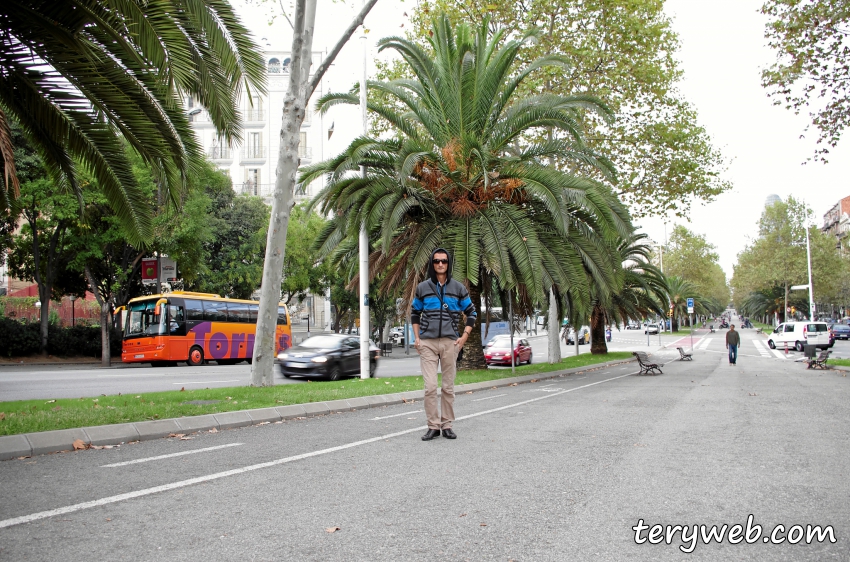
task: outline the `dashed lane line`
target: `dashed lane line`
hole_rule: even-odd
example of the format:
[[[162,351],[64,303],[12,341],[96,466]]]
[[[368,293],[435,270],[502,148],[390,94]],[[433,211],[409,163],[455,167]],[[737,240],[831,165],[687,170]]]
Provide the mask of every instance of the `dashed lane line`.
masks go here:
[[[156,456],[110,464],[102,465],[102,468],[111,468],[124,466],[146,462],[176,457],[205,452],[243,445],[243,443],[232,443],[223,445],[199,449],[175,453]]]
[[[471,401],[481,401],[493,399],[499,397],[505,396],[508,394],[501,394],[497,395],[481,398],[473,400]]]
[[[418,426],[413,428],[328,448],[225,471],[107,497],[4,520],[0,520],[0,528],[5,528],[97,507],[151,495],[229,477],[340,451],[422,431],[427,426]],[[638,373],[628,373],[584,385],[494,408],[456,418],[457,421],[478,417],[517,407],[627,377]]]
[[[370,421],[374,421],[397,417],[405,415],[409,415],[423,412],[423,410],[418,410],[396,414],[371,418]]]

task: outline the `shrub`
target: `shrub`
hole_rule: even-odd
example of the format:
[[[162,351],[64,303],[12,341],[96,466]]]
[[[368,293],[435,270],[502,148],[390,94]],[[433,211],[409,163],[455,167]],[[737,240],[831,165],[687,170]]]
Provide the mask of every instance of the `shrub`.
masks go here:
[[[48,354],[64,357],[78,356],[93,357],[101,357],[101,332],[99,327],[78,325],[73,327],[60,327],[51,323],[48,328]],[[0,341],[4,342],[3,355],[8,357],[25,356],[40,353],[40,325],[36,322],[26,322],[0,317]],[[110,344],[112,358],[120,358],[122,341],[120,332],[113,331]]]

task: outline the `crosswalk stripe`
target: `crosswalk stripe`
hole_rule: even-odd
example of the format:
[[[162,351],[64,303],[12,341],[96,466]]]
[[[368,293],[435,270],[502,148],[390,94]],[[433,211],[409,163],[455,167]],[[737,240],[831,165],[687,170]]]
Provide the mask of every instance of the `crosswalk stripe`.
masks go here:
[[[765,347],[764,342],[757,340],[752,340],[754,345],[757,349],[759,353],[762,357],[770,357],[770,353]]]

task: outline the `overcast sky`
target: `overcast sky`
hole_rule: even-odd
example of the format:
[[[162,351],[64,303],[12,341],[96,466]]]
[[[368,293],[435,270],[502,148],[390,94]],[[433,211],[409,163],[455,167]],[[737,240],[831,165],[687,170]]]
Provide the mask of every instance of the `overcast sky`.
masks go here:
[[[847,178],[850,170],[850,150],[846,141],[832,151],[829,164],[815,163],[803,164],[814,152],[816,133],[810,132],[805,140],[800,138],[809,122],[807,115],[796,116],[782,107],[774,106],[760,83],[760,69],[767,67],[775,58],[764,38],[765,18],[759,14],[760,0],[667,0],[666,9],[680,38],[681,49],[678,55],[684,75],[679,89],[697,110],[700,121],[730,163],[726,176],[734,188],[708,205],[695,204],[687,227],[700,234],[717,247],[721,264],[730,279],[737,254],[757,233],[757,224],[767,195],[776,194],[785,199],[789,194],[804,199],[814,211],[817,226],[821,226],[823,214],[841,198],[850,195]],[[319,0],[314,50],[329,50],[362,4],[358,1],[345,3]],[[380,0],[367,20],[369,45],[388,35],[402,34],[407,26],[405,11],[415,5],[414,1]],[[236,5],[258,38],[265,37],[272,48],[290,49],[289,25],[281,17],[269,27],[267,15],[279,4],[271,2],[257,6]],[[359,79],[363,44],[355,35],[338,58],[326,81],[326,88],[333,91],[346,90]],[[339,108],[329,115],[324,123],[336,122],[334,137],[322,148],[326,158],[338,152],[358,133],[359,110]],[[664,241],[665,217],[639,220],[638,225],[656,241]],[[669,234],[675,221],[671,219],[666,229]],[[378,55],[372,47],[369,60]]]

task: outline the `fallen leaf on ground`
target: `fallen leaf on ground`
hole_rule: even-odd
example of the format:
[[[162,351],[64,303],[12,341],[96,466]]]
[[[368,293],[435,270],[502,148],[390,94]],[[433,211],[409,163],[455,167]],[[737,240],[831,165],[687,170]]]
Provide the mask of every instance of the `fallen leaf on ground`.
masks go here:
[[[225,398],[228,400],[232,400],[232,397],[228,396]]]
[[[52,400],[50,400],[45,403],[51,404],[49,403],[54,403],[57,401],[54,399]]]
[[[482,527],[486,527],[488,525],[485,523],[480,523],[481,528]]]
[[[94,402],[98,402],[100,400],[96,398],[91,400]]]
[[[82,439],[76,439],[72,444],[74,450],[81,450],[85,449],[89,447]]]
[[[185,391],[185,387],[181,387],[180,392],[184,392]]]
[[[52,411],[58,411],[62,409],[62,407],[61,406],[57,406],[53,408],[52,407]],[[0,417],[1,420],[3,418],[1,417]]]
[[[473,393],[472,391],[468,391],[464,394],[473,394]]]
[[[209,433],[217,433],[218,431],[218,429],[214,427],[209,430]]]
[[[265,422],[261,422],[257,424],[254,425],[267,425],[271,423],[267,421],[263,421]]]
[[[749,396],[757,396],[757,394],[755,393],[749,393]]]
[[[135,398],[142,398],[140,397],[142,396],[139,395],[135,396]]]
[[[384,383],[387,385],[391,384],[387,381]]]
[[[2,412],[0,412],[0,421],[4,420],[6,418],[6,414]]]
[[[182,434],[171,433],[167,436],[170,438],[177,437],[182,437],[186,434]]]
[[[519,384],[517,383],[513,383],[508,386],[516,386]]]
[[[532,379],[530,382],[532,383],[537,382],[538,382],[538,379]]]
[[[339,527],[330,527],[325,529],[325,531],[328,533],[333,533],[342,529]]]
[[[192,437],[182,436],[184,437],[180,437],[180,440],[190,440],[195,439]]]
[[[463,513],[458,516],[460,517],[464,517],[468,514],[465,513]]]

